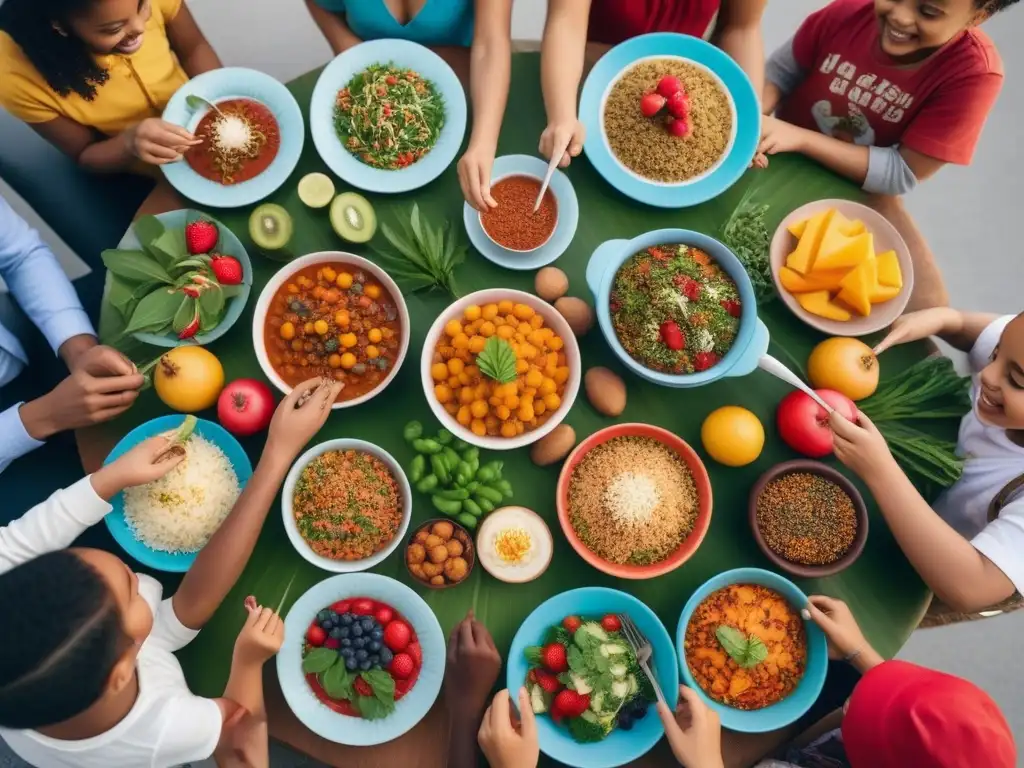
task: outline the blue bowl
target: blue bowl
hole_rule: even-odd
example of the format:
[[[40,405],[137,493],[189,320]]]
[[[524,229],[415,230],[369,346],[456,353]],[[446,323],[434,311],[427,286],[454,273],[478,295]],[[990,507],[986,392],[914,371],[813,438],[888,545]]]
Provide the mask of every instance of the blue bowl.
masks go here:
[[[189,569],[198,552],[182,553],[171,553],[152,549],[137,538],[125,520],[124,511],[124,494],[119,492],[110,502],[113,509],[105,516],[105,522],[112,536],[126,553],[141,564],[160,571],[183,573]],[[204,419],[197,419],[195,433],[219,447],[228,459],[238,479],[240,490],[244,487],[252,475],[252,467],[248,457],[242,447],[234,437],[219,425]],[[149,421],[135,428],[119,441],[105,460],[104,465],[109,464],[146,439],[177,428],[182,422],[184,415],[166,415]]]
[[[182,195],[204,206],[230,208],[246,206],[269,196],[287,180],[297,165],[305,140],[305,128],[302,113],[294,97],[286,87],[271,76],[253,69],[229,67],[209,71],[194,78],[184,85],[172,96],[163,113],[163,119],[193,131],[209,109],[192,110],[186,103],[187,95],[196,95],[214,103],[234,98],[249,98],[268,107],[277,120],[281,137],[278,153],[267,169],[252,179],[232,185],[224,185],[200,176],[184,160],[159,166],[167,179]]]
[[[735,183],[749,167],[760,139],[760,109],[758,97],[745,73],[733,59],[716,47],[698,38],[674,33],[653,33],[632,38],[612,48],[591,68],[580,97],[579,115],[587,134],[584,148],[591,163],[610,184],[624,194],[648,205],[667,208],[680,208],[696,205],[720,195]],[[612,86],[626,70],[643,58],[682,58],[707,70],[718,79],[734,104],[734,135],[723,159],[706,174],[688,181],[672,184],[647,180],[627,169],[614,157],[608,145],[603,124],[604,105]]]
[[[639,629],[652,643],[653,652],[651,664],[670,708],[674,709],[678,700],[679,681],[675,651],[667,630],[650,608],[636,598],[624,592],[604,587],[583,587],[556,595],[542,603],[526,618],[513,639],[507,661],[507,686],[515,702],[518,690],[524,686],[529,667],[524,655],[526,647],[541,643],[549,627],[559,624],[566,616],[601,617],[608,613],[624,613],[631,617]],[[617,729],[599,743],[580,744],[574,741],[565,727],[557,726],[546,714],[536,718],[540,747],[544,754],[567,765],[579,768],[610,768],[628,763],[647,753],[662,737],[664,729],[652,705],[646,717],[638,721],[630,732]]]
[[[323,71],[317,81],[311,99],[309,115],[311,134],[317,150],[325,164],[338,176],[355,187],[375,193],[400,193],[420,188],[433,180],[449,167],[459,151],[466,128],[467,108],[465,93],[457,76],[444,60],[424,46],[402,39],[379,39],[359,44],[338,55]],[[388,63],[416,71],[424,79],[431,81],[444,100],[445,118],[438,141],[430,151],[415,163],[397,171],[374,168],[360,161],[344,147],[334,128],[334,112],[337,93],[357,74],[371,65]]]
[[[685,658],[684,642],[687,626],[694,611],[701,602],[715,591],[734,584],[757,584],[774,590],[784,596],[796,610],[802,609],[809,599],[793,582],[773,572],[756,568],[738,568],[721,573],[706,582],[694,592],[683,609],[676,631],[676,649],[685,685],[694,689],[708,705],[717,711],[723,726],[732,730],[750,733],[768,732],[790,725],[804,715],[820,696],[826,677],[828,664],[828,650],[826,636],[813,621],[805,621],[804,626],[807,639],[807,662],[804,674],[794,691],[786,698],[770,706],[757,710],[740,710],[718,703],[707,696],[693,678]]]
[[[654,383],[669,387],[684,388],[700,386],[721,378],[747,375],[756,368],[761,357],[767,353],[769,338],[768,329],[758,317],[756,301],[750,278],[738,258],[724,244],[705,234],[683,229],[661,229],[642,234],[630,240],[610,240],[600,245],[591,256],[586,269],[586,279],[594,299],[598,323],[606,341],[625,366],[638,376]],[[690,374],[668,374],[650,369],[633,359],[622,346],[613,328],[609,304],[614,278],[622,264],[633,255],[649,247],[669,243],[687,244],[706,251],[733,279],[738,289],[742,307],[738,334],[732,346],[719,362],[707,370]]]
[[[557,225],[547,242],[535,249],[527,252],[512,251],[502,247],[489,237],[483,228],[479,212],[467,203],[464,204],[464,225],[471,243],[485,258],[505,268],[515,270],[535,270],[552,263],[562,255],[571,243],[577,229],[579,214],[579,205],[572,183],[563,172],[556,170],[552,176],[549,187],[557,202]],[[542,181],[547,169],[547,162],[529,155],[508,155],[496,158],[492,168],[492,183],[501,178],[518,175],[532,176]]]
[[[242,265],[243,277],[239,294],[227,300],[225,313],[220,323],[211,331],[197,334],[189,339],[181,340],[172,331],[162,335],[141,332],[132,334],[138,341],[156,346],[171,348],[181,346],[209,344],[223,336],[239,318],[249,297],[253,278],[251,261],[243,245],[236,235],[226,226],[207,214],[189,210],[176,210],[155,216],[167,229],[183,232],[186,223],[191,219],[201,216],[214,222],[220,231],[220,238],[218,244],[218,253],[235,257]],[[142,249],[133,227],[128,228],[118,245],[118,249],[131,250]]]

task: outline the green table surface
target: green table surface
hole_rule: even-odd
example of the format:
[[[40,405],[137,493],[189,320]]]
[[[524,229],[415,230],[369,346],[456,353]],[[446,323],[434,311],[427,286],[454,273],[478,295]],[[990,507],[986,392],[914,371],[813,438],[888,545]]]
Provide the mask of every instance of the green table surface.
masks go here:
[[[585,563],[568,545],[557,522],[554,493],[560,466],[534,467],[526,449],[501,453],[507,477],[517,490],[513,502],[536,510],[549,524],[556,540],[553,564],[541,578],[524,586],[497,582],[479,567],[463,585],[439,592],[415,587],[435,612],[446,633],[471,607],[492,632],[500,650],[506,651],[518,626],[533,608],[555,593],[578,587],[602,584],[630,592],[653,608],[673,635],[683,605],[696,587],[719,572],[741,566],[771,567],[753,540],[748,522],[748,492],[760,474],[776,463],[796,457],[777,437],[774,421],[775,406],[790,388],[761,371],[694,389],[659,388],[624,372],[596,328],[579,340],[585,368],[605,365],[625,376],[629,404],[618,421],[653,423],[677,433],[703,454],[712,480],[714,499],[711,527],[700,549],[684,566],[665,576],[647,581],[623,581],[604,575]],[[642,206],[616,192],[581,156],[567,171],[580,201],[579,226],[571,246],[556,264],[569,275],[570,293],[592,302],[583,276],[588,258],[599,243],[665,227],[683,227],[715,235],[751,183],[758,185],[756,200],[769,203],[772,228],[795,207],[820,198],[858,198],[858,188],[799,156],[775,156],[766,171],[750,171],[727,194],[692,209],[665,210]],[[277,605],[293,579],[283,610],[310,586],[331,575],[302,560],[285,537],[279,503],[272,510],[248,566],[224,604],[196,640],[179,654],[193,692],[207,696],[221,695],[228,675],[232,645],[243,620],[243,596],[253,594],[264,604]],[[927,604],[928,591],[907,562],[865,491],[871,510],[870,538],[860,559],[839,576],[799,583],[807,593],[825,593],[847,600],[872,643],[886,656],[894,654],[915,628]],[[406,464],[414,454],[401,438],[402,427],[409,419],[421,419],[430,431],[437,427],[423,393],[418,365],[427,327],[451,300],[436,292],[407,295],[412,337],[408,357],[391,386],[368,403],[333,413],[315,441],[346,436],[375,442]],[[739,404],[755,412],[766,427],[766,445],[759,459],[744,468],[726,468],[705,455],[698,439],[702,421],[713,409],[726,404]],[[512,86],[497,154],[534,153],[545,119],[539,87],[539,56],[525,53],[514,56]],[[327,170],[307,133],[305,148],[294,175],[270,200],[284,205],[295,217],[294,253],[341,249],[372,257],[368,248],[345,244],[333,232],[324,212],[307,210],[297,199],[296,184],[303,174]],[[436,181],[411,194],[391,196],[368,195],[382,221],[395,221],[415,200],[431,221],[451,220],[461,232],[463,203],[454,162]],[[254,289],[245,312],[232,330],[208,348],[221,359],[228,379],[262,376],[251,343],[252,310],[260,289],[281,264],[262,259],[253,249]],[[801,373],[811,348],[823,338],[776,301],[759,310],[773,337],[770,352]],[[534,273],[503,270],[471,250],[457,277],[463,292],[499,286],[532,291]],[[580,439],[617,421],[597,414],[581,393],[566,420]],[[150,390],[111,428],[119,434],[168,410]],[[886,353],[883,378],[925,356],[923,346],[903,346]],[[248,209],[209,212],[247,241]],[[296,79],[288,86],[306,113],[319,70]],[[374,571],[412,584],[399,549]],[[427,497],[415,495],[412,525],[435,516]],[[262,435],[242,441],[255,465],[263,448]],[[162,575],[169,588],[177,578]]]

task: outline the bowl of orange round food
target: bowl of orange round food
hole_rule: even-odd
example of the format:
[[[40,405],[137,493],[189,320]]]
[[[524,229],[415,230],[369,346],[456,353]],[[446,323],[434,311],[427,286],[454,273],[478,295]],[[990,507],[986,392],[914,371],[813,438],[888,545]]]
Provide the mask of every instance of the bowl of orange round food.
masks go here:
[[[553,307],[532,294],[508,289],[485,289],[459,299],[442,312],[428,332],[421,359],[421,373],[425,395],[436,417],[446,428],[465,442],[490,450],[514,449],[536,442],[554,429],[570,410],[579,390],[581,361],[576,339],[564,318]]]

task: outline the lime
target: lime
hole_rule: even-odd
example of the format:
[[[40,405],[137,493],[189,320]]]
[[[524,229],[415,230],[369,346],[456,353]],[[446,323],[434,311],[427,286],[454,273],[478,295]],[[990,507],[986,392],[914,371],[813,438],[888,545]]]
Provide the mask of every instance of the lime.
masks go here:
[[[298,184],[298,195],[301,201],[310,208],[318,209],[326,207],[333,199],[335,192],[335,186],[330,177],[323,173],[316,172],[305,175]]]

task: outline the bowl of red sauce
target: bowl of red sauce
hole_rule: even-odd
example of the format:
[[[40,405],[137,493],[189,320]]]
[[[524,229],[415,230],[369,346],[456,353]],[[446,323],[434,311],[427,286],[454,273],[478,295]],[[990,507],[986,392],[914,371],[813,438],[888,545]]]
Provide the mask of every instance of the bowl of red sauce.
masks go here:
[[[507,251],[518,253],[531,253],[546,245],[555,233],[558,222],[558,203],[552,188],[548,187],[537,210],[533,211],[542,183],[541,179],[527,173],[512,173],[493,181],[490,190],[491,195],[498,204],[494,209],[479,213],[480,224],[484,232],[493,243]]]

